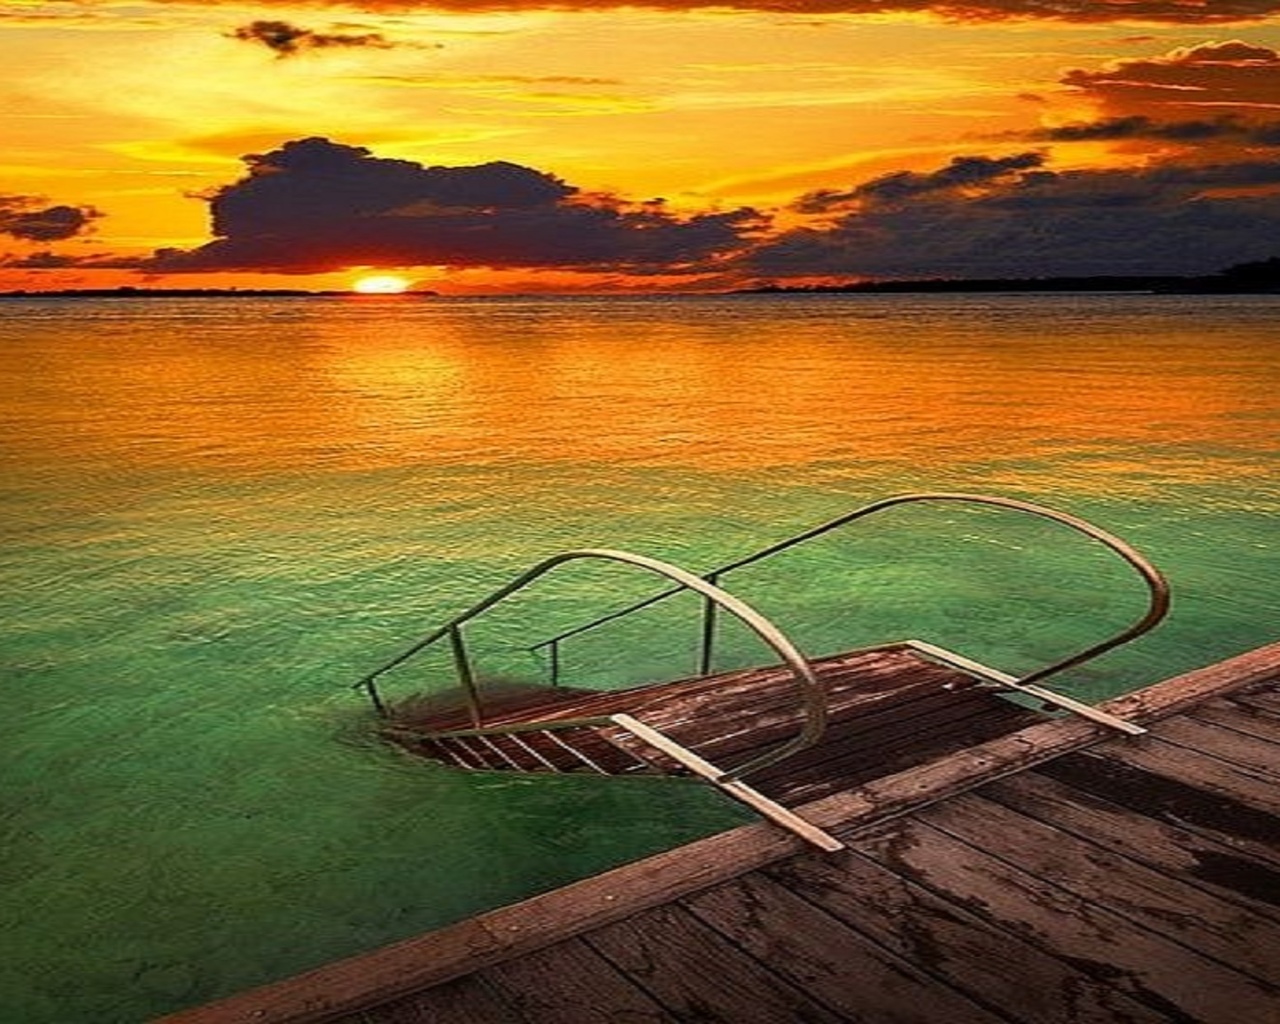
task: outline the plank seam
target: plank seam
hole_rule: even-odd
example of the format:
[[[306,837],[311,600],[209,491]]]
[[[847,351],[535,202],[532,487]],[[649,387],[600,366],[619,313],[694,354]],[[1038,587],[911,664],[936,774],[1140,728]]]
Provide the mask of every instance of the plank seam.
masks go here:
[[[1122,901],[1110,903],[1082,890],[1049,877],[1034,873],[1018,861],[1002,852],[978,845],[944,823],[921,817],[920,823],[946,835],[972,849],[1001,862],[1040,885],[1049,886],[1100,911],[1122,918],[1128,925],[1160,940],[1177,946],[1232,973],[1266,988],[1277,991],[1276,985],[1215,954],[1189,944],[1188,940],[1174,933],[1158,930],[1152,924],[1145,922],[1128,910]],[[1052,823],[1042,822],[1046,827],[1068,835],[1072,833]],[[1009,808],[1013,813],[1024,817],[1033,818],[1015,808]],[[965,794],[970,798],[976,794]]]

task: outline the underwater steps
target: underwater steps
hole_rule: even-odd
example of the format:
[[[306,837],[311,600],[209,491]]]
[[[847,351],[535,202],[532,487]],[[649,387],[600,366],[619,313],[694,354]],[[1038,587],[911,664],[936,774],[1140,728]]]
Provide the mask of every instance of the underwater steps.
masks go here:
[[[465,713],[455,708],[435,713],[414,705],[393,716],[382,730],[385,737],[414,754],[469,770],[537,772],[590,772],[613,776],[644,774],[688,775],[689,768],[626,728],[608,721],[609,715],[626,714],[724,770],[749,762],[796,732],[800,721],[795,678],[785,665],[735,671],[618,691],[589,693],[548,687],[509,692],[504,706],[488,709],[483,729],[466,727]],[[812,660],[811,665],[827,696],[827,727],[818,743],[750,776],[753,788],[784,807],[819,798],[1044,721],[1043,715],[1007,700],[973,677],[928,660],[904,643]]]
[[[1036,713],[999,695],[1007,691],[1072,712],[1131,735],[1144,729],[1042,687],[1040,681],[1140,636],[1162,620],[1169,607],[1169,588],[1160,571],[1123,540],[1075,516],[1016,499],[952,492],[919,492],[873,502],[701,575],[646,555],[609,548],[576,548],[549,556],[416,641],[352,685],[365,691],[383,721],[382,735],[413,753],[468,771],[589,772],[610,776],[644,773],[696,775],[828,852],[841,844],[790,810],[799,801],[814,800],[1041,722]],[[920,639],[817,659],[806,658],[780,628],[722,586],[725,575],[888,508],[919,502],[988,506],[1053,521],[1107,547],[1141,578],[1147,591],[1146,611],[1122,631],[1020,679]],[[582,560],[609,562],[666,579],[667,589],[541,640],[527,649],[547,654],[551,686],[508,690],[500,707],[477,678],[463,627],[556,568]],[[562,643],[681,593],[699,596],[697,676],[688,679],[599,694],[559,690]],[[450,648],[461,704],[441,710],[422,698],[394,708],[380,695],[378,679],[436,644]],[[719,618],[729,616],[755,635],[778,659],[773,666],[713,674]]]

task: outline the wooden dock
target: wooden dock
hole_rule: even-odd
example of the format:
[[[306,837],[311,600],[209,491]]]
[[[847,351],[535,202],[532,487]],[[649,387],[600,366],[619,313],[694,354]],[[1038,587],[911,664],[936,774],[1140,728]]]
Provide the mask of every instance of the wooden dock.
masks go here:
[[[407,941],[164,1019],[165,1024],[612,1024],[623,1021],[747,1024],[855,1021],[871,1024],[1103,1024],[1273,1024],[1280,1020],[1280,654],[1278,643],[1107,702],[1106,711],[1150,726],[1146,736],[1122,736],[1092,721],[1071,717],[1037,721],[800,805],[798,813],[839,837],[847,848],[823,854],[767,822],[744,826]]]

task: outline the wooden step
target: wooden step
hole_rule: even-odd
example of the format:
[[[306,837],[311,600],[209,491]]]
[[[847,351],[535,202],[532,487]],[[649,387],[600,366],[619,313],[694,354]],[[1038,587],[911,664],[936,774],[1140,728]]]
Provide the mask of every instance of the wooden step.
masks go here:
[[[828,698],[828,730],[819,744],[752,776],[752,786],[788,805],[845,789],[1022,727],[1042,717],[999,697],[971,677],[928,660],[903,644],[813,659],[811,665]],[[785,665],[739,670],[663,684],[603,692],[544,687],[500,688],[485,720],[485,730],[626,713],[725,770],[747,763],[795,737],[803,723],[801,687]],[[454,697],[453,702],[417,702],[391,721],[387,736],[417,754],[474,770],[624,774],[637,772],[686,773],[686,769],[632,733],[610,726],[532,730],[500,735],[431,738],[422,733],[470,728],[470,718]]]
[[[517,771],[528,773],[589,773],[611,775],[682,773],[680,767],[649,748],[635,749],[620,743],[614,738],[622,731],[612,727],[578,727],[569,729],[523,731],[509,734],[434,737],[399,731],[387,734],[389,738],[414,754],[467,770]]]

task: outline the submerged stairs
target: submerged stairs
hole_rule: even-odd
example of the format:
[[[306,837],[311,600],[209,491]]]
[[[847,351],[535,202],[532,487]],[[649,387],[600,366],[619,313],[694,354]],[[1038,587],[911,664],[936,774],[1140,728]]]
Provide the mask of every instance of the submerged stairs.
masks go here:
[[[579,549],[554,554],[441,626],[353,685],[365,690],[383,721],[381,735],[415,754],[464,770],[539,773],[589,772],[612,777],[640,774],[695,775],[826,850],[840,849],[840,842],[793,813],[792,808],[1014,733],[1045,719],[1035,703],[1084,716],[1133,735],[1144,729],[1041,686],[1039,681],[1143,635],[1163,618],[1170,604],[1167,585],[1159,571],[1124,541],[1076,517],[1019,500],[967,494],[923,493],[883,499],[700,576],[644,555],[609,549]],[[807,658],[780,629],[722,586],[726,575],[878,511],[921,501],[991,506],[1055,521],[1105,546],[1137,572],[1148,592],[1147,611],[1127,628],[1094,645],[1020,679],[919,639],[818,658]],[[462,627],[567,561],[601,560],[658,575],[675,586],[530,646],[548,656],[550,685],[495,688],[479,684]],[[698,673],[688,679],[599,693],[559,686],[560,646],[566,641],[682,592],[700,597]],[[378,678],[435,644],[448,642],[462,702],[447,707],[421,697],[392,706],[380,694]],[[777,660],[773,666],[713,673],[718,617],[731,616],[771,649]]]
[[[800,725],[794,678],[785,666],[748,669],[611,692],[588,692],[545,688],[518,695],[516,707],[498,705],[486,714],[484,729],[467,728],[463,712],[423,713],[410,707],[386,721],[381,734],[412,753],[463,769],[534,772],[583,772],[614,776],[645,774],[688,775],[688,768],[608,717],[624,713],[725,769],[750,761],[796,732]],[[752,775],[752,787],[784,806],[794,806],[1017,730],[1044,719],[1044,715],[1007,700],[973,677],[926,659],[905,643],[810,660],[827,698],[827,725],[819,743]]]

